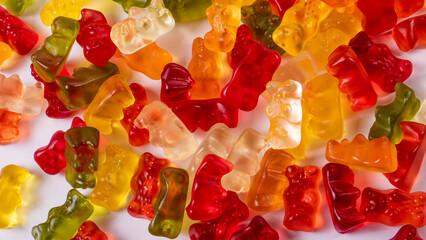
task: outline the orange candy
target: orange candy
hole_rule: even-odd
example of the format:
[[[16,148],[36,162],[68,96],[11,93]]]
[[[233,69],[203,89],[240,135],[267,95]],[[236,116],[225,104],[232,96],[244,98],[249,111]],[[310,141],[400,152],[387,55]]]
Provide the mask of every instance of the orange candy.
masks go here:
[[[12,112],[2,109],[0,109],[0,144],[6,144],[11,143],[15,141],[19,134],[19,128],[18,126],[21,120],[22,116],[21,114]]]

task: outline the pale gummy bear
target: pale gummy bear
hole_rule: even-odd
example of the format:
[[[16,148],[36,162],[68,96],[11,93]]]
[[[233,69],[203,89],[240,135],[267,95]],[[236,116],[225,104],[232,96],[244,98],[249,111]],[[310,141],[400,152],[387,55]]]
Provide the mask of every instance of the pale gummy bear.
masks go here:
[[[259,161],[258,157],[260,152],[268,147],[268,144],[265,137],[255,130],[251,128],[247,128],[242,132],[237,140],[228,156],[227,160],[233,164],[233,170],[229,173],[223,176],[222,181],[223,187],[229,190],[239,193],[244,192],[248,192],[250,188],[251,182],[251,177],[255,175],[259,171],[260,167]]]
[[[128,18],[122,21],[117,23],[112,27],[110,35],[113,42],[123,54],[130,54],[134,53],[153,42],[158,38],[172,30],[175,24],[175,21],[170,11],[166,8],[161,0],[153,0],[149,6],[145,8],[131,7],[128,13]]]
[[[414,115],[413,121],[420,122],[418,123],[426,124],[426,98],[425,98],[422,103],[421,107],[415,116]]]
[[[301,141],[302,113],[302,86],[299,82],[292,80],[288,80],[284,83],[272,81],[267,84],[267,91],[272,95],[272,99],[265,109],[266,114],[270,121],[270,127],[267,136],[268,143],[275,149],[284,149],[297,147]]]
[[[134,121],[135,126],[139,128],[146,128],[149,132],[149,139],[152,145],[163,148],[163,150],[167,158],[171,161],[179,161],[184,160],[191,156],[197,149],[198,143],[194,136],[189,131],[180,119],[173,113],[169,107],[160,101],[155,101],[145,106],[138,116]]]
[[[32,87],[24,86],[19,76],[15,74],[7,78],[4,75],[0,74],[0,109],[4,109],[12,112],[19,113],[23,115],[27,115],[34,116],[40,113],[41,109],[43,105],[44,93],[44,85],[40,82],[36,82]]]

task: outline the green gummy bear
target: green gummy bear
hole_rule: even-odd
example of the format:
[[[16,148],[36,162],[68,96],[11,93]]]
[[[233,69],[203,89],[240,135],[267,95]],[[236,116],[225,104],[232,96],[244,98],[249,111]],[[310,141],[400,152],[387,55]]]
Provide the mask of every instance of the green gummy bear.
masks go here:
[[[46,38],[43,46],[32,55],[31,58],[35,71],[45,82],[53,82],[62,69],[66,61],[77,36],[79,32],[79,24],[77,20],[64,17],[57,17],[54,21],[51,27],[52,31],[52,35]]]
[[[212,4],[212,0],[164,0],[165,7],[170,10],[176,22],[183,22],[192,21],[200,19],[206,18],[206,9]]]
[[[33,3],[33,0],[0,0],[0,4],[4,6],[8,11],[14,15],[22,15],[24,11],[27,7]]]
[[[121,4],[125,12],[128,12],[131,7],[136,6],[134,7],[144,8],[149,6],[151,2],[151,0],[113,0],[113,1],[118,3]]]
[[[187,171],[183,169],[170,167],[165,167],[160,170],[159,176],[161,188],[159,193],[153,206],[154,207],[155,215],[151,221],[149,227],[149,232],[154,235],[170,238],[175,238],[180,234],[184,215],[187,195],[189,181],[189,177]]]
[[[56,81],[60,87],[57,93],[58,98],[62,101],[67,108],[71,110],[76,110],[84,107],[90,104],[96,95],[100,87],[107,79],[116,74],[118,74],[119,70],[115,64],[108,62],[106,66],[102,67],[91,64],[88,68],[82,67],[74,69],[73,76],[61,76],[57,77]]]
[[[377,106],[375,112],[376,120],[372,126],[369,133],[369,140],[370,140],[384,136],[387,136],[392,143],[397,144],[401,141],[403,135],[401,130],[399,126],[402,121],[407,121],[411,120],[420,108],[420,100],[416,98],[415,93],[411,88],[402,83],[398,82],[395,86],[395,90],[396,94],[393,102],[387,105],[383,106]]]
[[[273,40],[272,35],[276,28],[280,25],[281,21],[280,17],[272,13],[272,7],[268,0],[256,0],[253,4],[248,6],[244,6],[241,8],[242,22],[248,26],[254,39],[255,40],[260,42],[270,49],[277,51],[281,56],[286,52],[276,44]]]
[[[72,189],[67,193],[67,198],[64,204],[60,206],[50,209],[48,216],[47,221],[36,226],[32,227],[32,234],[35,240],[60,240],[69,239],[73,238],[76,233],[83,222],[85,222],[92,214],[94,210],[93,206],[81,193],[74,189]]]
[[[99,132],[96,128],[90,127],[75,127],[66,131],[64,136],[66,144],[64,155],[66,160],[66,168],[65,177],[72,187],[77,188],[83,188],[83,189],[96,187],[96,177],[95,173],[98,168],[99,148],[98,150],[99,142]]]

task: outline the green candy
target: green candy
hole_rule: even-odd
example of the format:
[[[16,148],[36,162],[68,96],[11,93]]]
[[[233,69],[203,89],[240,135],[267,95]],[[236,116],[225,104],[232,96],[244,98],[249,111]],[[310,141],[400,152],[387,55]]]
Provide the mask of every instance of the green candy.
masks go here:
[[[134,7],[144,8],[148,6],[151,2],[151,0],[113,0],[113,1],[118,3],[121,4],[125,12],[128,12],[131,7],[136,6]]]
[[[68,57],[72,47],[79,32],[79,24],[77,20],[64,17],[57,17],[54,21],[51,28],[52,30],[52,35],[46,38],[43,46],[32,55],[31,58],[35,71],[45,82],[53,82],[62,69]]]
[[[165,167],[160,170],[159,176],[161,188],[153,207],[154,207],[155,215],[149,226],[149,232],[154,235],[170,238],[175,238],[180,234],[184,215],[187,195],[189,181],[189,177],[187,171],[183,169],[170,167]]]
[[[100,87],[107,79],[116,74],[118,74],[119,70],[115,64],[108,62],[106,66],[102,67],[91,64],[88,68],[82,67],[74,69],[72,76],[61,76],[57,77],[56,81],[60,88],[57,92],[57,96],[64,104],[68,109],[72,110],[76,110],[84,107],[90,104],[98,91]]]
[[[35,240],[62,240],[69,239],[73,238],[81,224],[87,220],[92,214],[94,210],[93,206],[81,193],[74,189],[72,189],[67,193],[67,198],[64,204],[60,206],[50,209],[48,216],[47,221],[36,226],[32,227],[32,234]]]
[[[176,22],[186,22],[206,18],[206,9],[212,4],[211,0],[164,0],[165,7],[170,10]]]
[[[260,42],[270,49],[277,51],[281,55],[286,52],[276,44],[272,39],[272,35],[276,28],[280,25],[281,21],[280,17],[272,13],[272,7],[268,0],[256,0],[252,5],[241,7],[242,22],[248,26],[254,39]]]
[[[395,90],[396,94],[395,98],[392,103],[385,106],[377,106],[375,112],[376,120],[372,126],[369,133],[369,140],[370,140],[384,136],[387,136],[392,143],[397,144],[401,141],[402,137],[402,132],[399,126],[402,121],[407,121],[411,120],[420,108],[420,100],[416,98],[414,91],[403,83],[398,82],[395,86]]]
[[[22,15],[24,11],[27,7],[33,3],[33,0],[0,0],[0,4],[4,6],[8,11],[14,15]]]
[[[90,127],[75,127],[66,131],[64,136],[66,144],[64,155],[66,160],[66,168],[65,177],[72,187],[77,188],[83,188],[83,189],[96,187],[96,177],[95,173],[98,168],[99,148],[98,150],[99,142],[99,132],[96,128]]]

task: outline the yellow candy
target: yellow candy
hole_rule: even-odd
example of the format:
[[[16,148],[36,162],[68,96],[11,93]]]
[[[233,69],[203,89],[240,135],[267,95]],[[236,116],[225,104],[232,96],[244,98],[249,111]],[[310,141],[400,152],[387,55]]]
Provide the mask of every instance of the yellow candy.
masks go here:
[[[315,34],[319,25],[320,21],[327,17],[332,8],[330,7],[320,0],[298,0],[293,6],[286,11],[279,27],[274,31],[273,36],[274,42],[291,55],[295,56],[299,54],[307,40]]]
[[[62,16],[70,18],[77,20],[79,17],[81,11],[85,5],[91,3],[91,0],[49,0],[42,9],[40,13],[40,17],[44,25],[48,26],[52,25],[53,21],[56,17]]]
[[[86,123],[89,126],[97,128],[101,134],[107,135],[112,133],[112,127],[111,125],[113,120],[120,120],[124,117],[123,113],[123,109],[133,104],[135,99],[127,83],[118,74],[112,76],[103,83],[99,89],[95,97],[88,107],[83,116]]]
[[[23,205],[23,201],[20,194],[22,184],[29,179],[31,175],[28,170],[15,165],[7,165],[2,169],[0,177],[0,227],[1,229],[13,227],[17,225],[17,216],[16,209]]]
[[[90,201],[94,204],[104,207],[111,211],[117,211],[126,203],[127,197],[130,191],[130,183],[133,175],[137,168],[138,162],[138,156],[134,153],[123,149],[116,145],[108,145],[106,148],[106,158],[104,163],[100,165],[98,170],[96,173],[97,179],[97,183],[90,196]]]
[[[0,66],[8,59],[12,56],[12,52],[13,52],[9,45],[1,41],[0,42]]]
[[[336,140],[342,138],[344,131],[344,123],[341,109],[340,96],[340,92],[338,88],[339,81],[328,73],[324,73],[311,80],[306,84],[307,92],[307,111],[309,120],[308,127],[313,134],[318,137],[327,140],[331,139]]]

